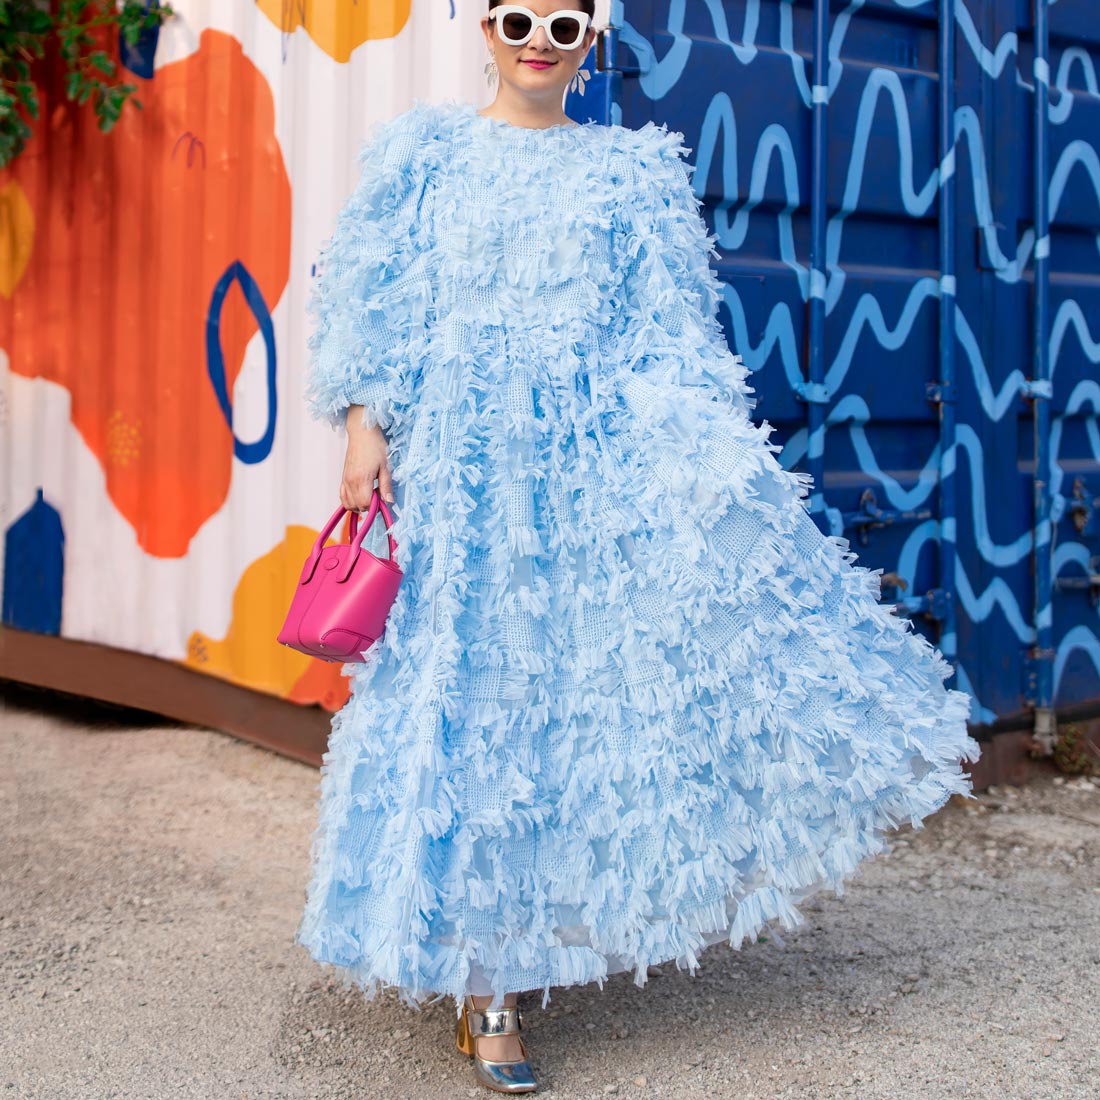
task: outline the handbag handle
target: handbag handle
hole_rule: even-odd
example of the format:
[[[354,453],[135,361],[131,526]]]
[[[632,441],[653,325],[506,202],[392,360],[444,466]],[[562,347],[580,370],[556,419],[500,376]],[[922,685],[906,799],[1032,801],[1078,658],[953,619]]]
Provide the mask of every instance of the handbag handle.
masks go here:
[[[363,522],[363,534],[356,534],[359,522],[359,514],[352,510],[350,522],[350,541],[357,545],[361,544],[363,535],[370,528],[378,510],[381,510],[387,531],[389,558],[393,560],[397,546],[396,542],[390,530],[394,522],[392,514],[379,490],[375,487],[367,515]]]
[[[348,563],[340,582],[346,580],[361,550],[362,541],[380,510],[388,528],[393,526],[393,516],[378,490],[375,487],[367,514],[361,528],[358,523],[358,514],[355,510],[351,512],[350,534],[352,551],[348,554]],[[300,583],[305,584],[311,580],[321,557],[322,550],[326,542],[347,510],[342,504],[334,512],[318,535],[303,568],[303,573]],[[391,531],[387,530],[389,559],[393,563],[397,545]]]
[[[356,511],[351,513],[350,528],[351,540],[346,566],[341,576],[337,578],[337,583],[343,583],[348,579],[360,555],[362,542],[381,509],[387,527],[392,526],[393,518],[380,493],[379,488],[374,488],[367,515],[358,531],[358,517]],[[387,531],[389,562],[395,568],[394,554],[396,547],[396,542],[391,532]]]

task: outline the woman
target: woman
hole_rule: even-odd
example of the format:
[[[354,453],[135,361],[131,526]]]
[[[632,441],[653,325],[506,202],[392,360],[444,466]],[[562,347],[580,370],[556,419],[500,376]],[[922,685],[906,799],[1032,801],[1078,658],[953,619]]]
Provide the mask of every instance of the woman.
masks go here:
[[[537,1084],[519,1030],[517,992],[598,981],[625,970],[644,986],[649,965],[671,960],[694,973],[700,951],[722,939],[737,947],[769,923],[799,924],[798,903],[823,886],[836,890],[903,820],[915,825],[970,785],[959,761],[979,758],[966,726],[969,698],[943,684],[951,669],[933,647],[877,602],[879,579],[809,519],[806,477],[782,470],[766,426],[754,425],[741,357],[730,354],[716,318],[719,285],[707,262],[712,248],[690,185],[681,136],[650,123],[640,129],[570,123],[561,102],[593,40],[590,0],[529,0],[524,7],[491,3],[482,24],[500,83],[490,108],[418,106],[381,128],[361,153],[362,175],[323,251],[314,307],[310,408],[349,434],[340,495],[346,509],[366,510],[375,484],[396,506],[393,532],[405,577],[382,640],[351,673],[353,695],[336,718],[324,762],[310,892],[297,941],[372,997],[388,984],[411,1006],[450,995],[458,1008],[458,1049],[473,1055],[477,1080],[501,1092],[533,1091]]]

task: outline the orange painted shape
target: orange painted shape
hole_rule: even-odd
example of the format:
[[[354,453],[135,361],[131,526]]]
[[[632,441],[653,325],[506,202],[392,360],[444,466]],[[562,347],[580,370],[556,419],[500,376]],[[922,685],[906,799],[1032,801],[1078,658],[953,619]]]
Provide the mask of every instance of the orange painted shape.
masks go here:
[[[349,679],[333,672],[341,666],[317,660],[311,660],[307,669],[287,694],[286,698],[290,701],[302,704],[318,703],[325,710],[335,712],[341,708],[350,696],[350,684]]]
[[[72,421],[104,469],[108,494],[147,553],[163,557],[184,557],[195,534],[227,499],[233,465],[233,438],[208,375],[205,339],[212,295],[217,282],[238,263],[251,275],[268,310],[275,309],[290,276],[291,187],[276,136],[273,97],[265,79],[232,36],[206,29],[196,53],[159,69],[150,81],[128,73],[144,108],[127,107],[112,133],[100,133],[91,110],[47,102],[31,143],[0,178],[0,195],[28,195],[39,237],[20,280],[14,279],[28,234],[17,198],[5,204],[11,213],[6,274],[15,289],[9,304],[0,299],[0,342],[15,373],[48,379],[72,392]],[[236,281],[223,301],[218,334],[230,395],[247,346],[259,327]]]
[[[290,5],[282,0],[256,0],[258,9],[285,33],[293,33],[300,25],[320,49],[340,63],[346,63],[356,47],[367,41],[394,37],[405,27],[410,14],[412,0],[304,0]]]
[[[277,635],[284,622],[304,562],[319,533],[301,525],[288,526],[284,541],[246,567],[234,591],[230,624],[224,639],[214,639],[196,630],[188,641],[188,656],[181,663],[198,671],[301,703],[319,702],[328,709],[336,710],[348,696],[348,679],[340,674],[341,665],[312,658],[278,643]]]

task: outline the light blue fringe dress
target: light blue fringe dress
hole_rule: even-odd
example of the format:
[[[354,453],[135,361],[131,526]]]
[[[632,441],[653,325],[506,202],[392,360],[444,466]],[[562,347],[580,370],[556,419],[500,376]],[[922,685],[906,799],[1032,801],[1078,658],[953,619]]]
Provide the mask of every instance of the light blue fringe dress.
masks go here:
[[[360,152],[361,176],[322,249],[311,301],[309,411],[338,427],[351,403],[386,431],[395,486],[394,532],[405,577],[382,639],[349,673],[353,694],[334,720],[323,763],[307,900],[295,941],[371,998],[390,985],[411,1008],[448,996],[525,991],[594,982],[625,970],[644,986],[649,965],[669,960],[694,973],[701,950],[722,940],[737,948],[766,927],[799,925],[798,903],[824,886],[839,894],[861,860],[887,848],[886,832],[932,815],[954,793],[973,793],[961,760],[980,756],[967,728],[969,697],[944,685],[951,668],[935,648],[878,602],[880,575],[856,564],[845,540],[821,534],[807,513],[808,477],[780,467],[768,424],[754,424],[742,357],[730,353],[717,318],[719,284],[708,263],[713,248],[693,193],[681,135],[650,123],[637,130],[594,124],[534,130],[479,116],[471,105],[418,105],[374,132]],[[370,534],[384,555],[381,521]]]

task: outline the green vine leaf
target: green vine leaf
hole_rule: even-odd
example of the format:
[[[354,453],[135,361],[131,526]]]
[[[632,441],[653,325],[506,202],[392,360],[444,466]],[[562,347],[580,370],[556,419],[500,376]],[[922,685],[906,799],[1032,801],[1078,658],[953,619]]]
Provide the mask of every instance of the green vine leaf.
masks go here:
[[[58,75],[66,98],[80,106],[90,103],[101,131],[109,132],[118,122],[127,103],[143,108],[136,96],[137,85],[119,80],[120,68],[104,44],[124,42],[131,47],[138,46],[142,33],[154,29],[176,14],[169,4],[151,0],[147,8],[143,0],[126,0],[120,5],[113,0],[0,0],[0,168],[6,167],[24,150],[33,133],[29,123],[40,120],[39,85],[32,75],[32,63],[40,63],[47,85],[52,71]]]

